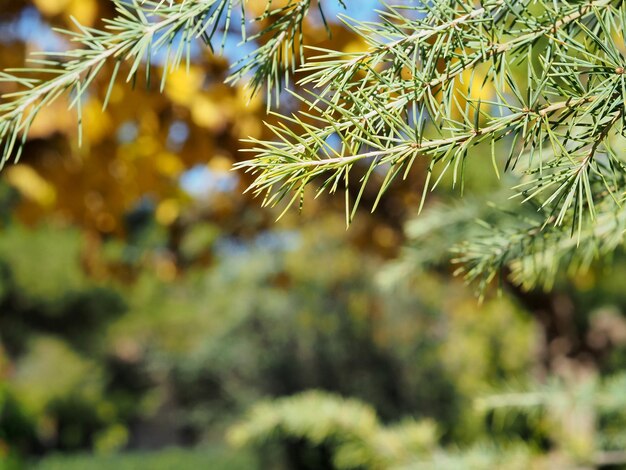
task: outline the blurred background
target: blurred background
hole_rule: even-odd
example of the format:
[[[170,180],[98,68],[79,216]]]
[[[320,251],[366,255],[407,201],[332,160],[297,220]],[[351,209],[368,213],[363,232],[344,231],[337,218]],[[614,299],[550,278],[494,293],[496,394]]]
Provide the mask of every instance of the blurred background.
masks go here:
[[[229,34],[224,58],[197,48],[190,71],[174,71],[162,95],[156,86],[114,86],[108,110],[101,112],[108,80],[96,81],[84,106],[84,145],[77,146],[76,119],[63,99],[43,110],[33,126],[20,163],[6,167],[0,175],[0,468],[87,469],[171,469],[496,468],[624,468],[626,379],[621,375],[626,361],[626,261],[618,254],[610,267],[595,267],[584,275],[559,280],[551,292],[525,292],[505,282],[500,295],[495,290],[479,305],[473,287],[454,277],[449,252],[450,220],[483,204],[500,186],[489,165],[469,163],[465,200],[444,185],[429,200],[426,214],[417,218],[425,168],[417,164],[407,180],[391,189],[374,215],[367,207],[377,196],[374,186],[354,224],[346,231],[342,197],[309,198],[301,215],[294,210],[277,222],[281,209],[264,209],[244,191],[248,176],[230,171],[234,162],[244,159],[242,137],[270,137],[261,122],[267,118],[262,98],[250,99],[243,87],[223,85],[231,63],[247,51]],[[0,0],[0,69],[22,66],[31,51],[67,49],[67,42],[52,27],[70,28],[70,14],[83,24],[97,26],[114,11],[109,0]],[[332,41],[317,16],[311,15],[304,33],[310,45],[356,51],[363,47],[338,21],[331,24]],[[347,13],[365,20],[373,11],[362,6]],[[262,12],[266,2],[249,0],[251,11]],[[285,96],[283,110],[296,109],[297,103]],[[14,90],[12,83],[0,83],[2,94]]]

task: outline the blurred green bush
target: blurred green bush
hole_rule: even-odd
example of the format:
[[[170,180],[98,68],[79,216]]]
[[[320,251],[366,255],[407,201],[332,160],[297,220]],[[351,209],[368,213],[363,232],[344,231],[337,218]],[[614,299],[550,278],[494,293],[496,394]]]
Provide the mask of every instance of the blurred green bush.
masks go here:
[[[513,377],[523,377],[532,360],[535,337],[532,322],[508,300],[494,299],[478,310],[473,294],[458,283],[433,275],[417,274],[390,290],[377,282],[385,260],[365,254],[346,242],[343,221],[330,215],[296,233],[278,231],[240,242],[214,234],[211,251],[215,261],[210,268],[191,268],[173,281],[165,280],[159,269],[140,269],[135,282],[126,285],[87,277],[81,266],[85,245],[76,231],[49,226],[30,229],[10,224],[0,238],[0,263],[3,267],[1,330],[3,398],[0,414],[0,438],[6,453],[26,455],[85,449],[106,453],[126,448],[142,448],[221,441],[228,426],[256,401],[317,388],[360,399],[374,407],[384,422],[409,418],[435,420],[445,441],[469,442],[486,429],[470,406],[474,395]],[[158,229],[129,246],[113,240],[105,251],[111,263],[124,263],[131,250],[135,259],[154,255],[153,244],[159,241]],[[42,284],[31,282],[42,275]]]

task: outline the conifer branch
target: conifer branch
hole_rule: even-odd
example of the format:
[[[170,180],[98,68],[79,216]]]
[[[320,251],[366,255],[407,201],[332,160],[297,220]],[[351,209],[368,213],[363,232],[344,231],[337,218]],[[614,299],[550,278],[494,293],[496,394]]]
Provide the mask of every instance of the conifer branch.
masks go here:
[[[165,47],[166,53],[166,68],[177,68],[183,60],[189,60],[191,41],[200,38],[209,42],[215,33],[215,27],[225,13],[225,8],[232,6],[232,0],[187,0],[180,4],[146,1],[141,4],[114,0],[117,16],[113,19],[105,21],[105,29],[89,28],[76,23],[77,31],[60,31],[78,47],[59,53],[39,53],[40,58],[31,60],[35,67],[5,71],[0,79],[27,86],[25,90],[4,95],[0,110],[0,166],[4,165],[14,153],[17,161],[28,135],[28,131],[39,111],[67,92],[71,95],[70,107],[78,110],[80,124],[80,105],[86,91],[108,62],[115,62],[104,104],[106,106],[114,83],[118,77],[123,61],[130,66],[126,81],[136,80],[141,66],[147,64],[146,75],[149,82],[151,73],[150,62],[155,53]],[[162,87],[168,72],[163,72]]]
[[[256,23],[269,19],[269,26],[259,29],[252,37],[246,34],[244,0],[184,0],[177,2],[170,0],[135,0],[131,2],[113,0],[117,17],[103,20],[106,26],[102,29],[86,27],[75,22],[76,31],[60,31],[72,44],[73,48],[59,53],[38,53],[39,58],[32,59],[33,67],[0,71],[0,81],[13,82],[25,89],[1,96],[0,109],[0,168],[12,157],[17,161],[28,136],[28,132],[39,111],[67,92],[71,97],[70,108],[75,108],[79,116],[79,137],[80,141],[81,102],[88,87],[110,62],[114,64],[104,105],[108,103],[111,90],[125,62],[129,68],[125,81],[136,81],[140,71],[145,69],[146,79],[149,84],[153,73],[152,61],[159,51],[165,55],[161,80],[162,91],[169,71],[177,68],[184,62],[189,65],[191,58],[191,44],[199,39],[212,49],[212,40],[222,31],[221,50],[225,45],[225,38],[230,28],[233,9],[236,5],[241,7],[243,41],[268,41],[237,64],[237,69],[228,80],[232,83],[247,78],[247,74],[252,74],[250,86],[254,94],[265,84],[268,88],[268,107],[273,94],[278,94],[288,80],[281,78],[292,72],[303,54],[296,54],[296,46],[301,49],[303,45],[302,28],[312,0],[290,0],[284,8],[272,9],[270,0],[265,14],[255,19]]]
[[[304,55],[303,23],[311,7],[312,0],[294,0],[289,2],[284,7],[271,10],[271,2],[268,3],[267,8],[263,15],[254,20],[258,22],[267,21],[270,25],[248,38],[249,41],[260,40],[266,42],[251,53],[234,64],[235,70],[226,81],[230,83],[239,81],[251,74],[248,85],[254,95],[266,84],[266,99],[268,107],[272,104],[272,96],[274,96],[277,104],[281,89],[289,84],[289,76],[294,73]]]
[[[624,246],[626,227],[626,209],[623,204],[623,196],[617,204],[612,197],[607,196],[599,205],[600,209],[595,220],[588,220],[580,225],[577,236],[573,237],[570,229],[554,226],[545,227],[545,220],[529,217],[523,218],[505,214],[495,223],[483,223],[483,229],[469,240],[459,243],[453,250],[458,256],[452,261],[460,266],[456,273],[463,275],[468,281],[477,283],[481,293],[505,269],[513,283],[527,290],[539,287],[546,290],[551,289],[558,278],[564,274],[573,275],[587,270],[596,261],[608,258],[617,250]]]
[[[563,223],[567,212],[578,206],[593,207],[590,179],[606,177],[595,165],[595,153],[606,153],[604,145],[613,134],[622,132],[621,118],[624,99],[621,89],[623,65],[616,45],[605,46],[595,32],[621,34],[623,2],[600,0],[583,4],[491,1],[478,8],[471,2],[420,4],[415,18],[399,8],[390,8],[377,23],[355,24],[354,29],[371,48],[346,58],[342,52],[324,51],[302,68],[309,74],[300,84],[314,86],[310,99],[299,97],[309,109],[298,116],[281,116],[278,124],[268,126],[279,139],[275,141],[254,141],[254,158],[238,166],[257,176],[250,190],[265,197],[264,204],[275,204],[291,193],[290,205],[301,197],[307,184],[319,178],[319,191],[336,191],[348,183],[352,166],[365,163],[365,175],[359,179],[360,192],[354,201],[347,201],[348,221],[353,217],[363,192],[375,170],[385,173],[374,208],[393,179],[406,175],[416,159],[425,159],[430,166],[427,190],[436,164],[442,172],[453,171],[453,181],[462,185],[463,162],[472,147],[483,142],[515,141],[505,168],[515,169],[522,154],[528,156],[526,169],[542,178],[544,167],[564,169],[568,162],[584,162],[568,167],[547,200],[561,212],[555,223]],[[546,190],[544,183],[531,178],[526,195],[538,196]],[[521,81],[513,69],[520,61],[529,71]],[[528,14],[530,4],[540,3],[545,11],[543,15]],[[546,153],[535,156],[545,144],[557,158],[545,163]],[[494,99],[486,100],[472,95],[493,90]],[[537,41],[548,44],[538,54]],[[585,158],[578,154],[590,148]]]
[[[556,215],[532,203],[520,207],[504,193],[496,193],[488,203],[485,199],[467,198],[463,204],[434,204],[408,223],[406,229],[407,247],[387,274],[392,277],[408,271],[450,262],[456,265],[455,273],[476,286],[477,293],[482,298],[494,280],[500,284],[511,283],[527,291],[538,288],[549,291],[556,282],[586,271],[595,263],[609,261],[614,253],[624,248],[626,229],[626,193],[622,192],[617,196],[605,192],[599,194],[596,204],[597,214],[594,219],[586,218],[577,229],[576,236],[572,235],[571,212],[563,225],[554,225]],[[624,187],[626,183],[626,172],[613,182],[615,187]],[[400,281],[395,277],[388,282]]]

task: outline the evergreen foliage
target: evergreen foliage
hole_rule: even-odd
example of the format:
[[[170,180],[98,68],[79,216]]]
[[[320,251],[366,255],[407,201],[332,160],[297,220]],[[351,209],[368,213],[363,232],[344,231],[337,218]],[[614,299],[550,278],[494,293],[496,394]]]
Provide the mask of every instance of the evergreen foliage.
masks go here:
[[[422,198],[450,175],[453,185],[464,188],[464,169],[469,159],[481,159],[483,164],[512,173],[515,195],[526,204],[534,204],[540,216],[509,233],[510,226],[494,228],[493,234],[464,247],[459,258],[469,279],[490,280],[501,266],[514,265],[515,281],[528,287],[550,284],[552,274],[561,267],[561,253],[575,265],[585,266],[599,255],[609,253],[622,244],[624,168],[622,155],[626,94],[625,54],[626,5],[620,0],[566,1],[529,0],[437,1],[384,6],[374,21],[343,19],[365,46],[359,53],[305,48],[302,24],[317,6],[324,22],[323,2],[308,0],[268,1],[264,13],[252,19],[244,0],[114,1],[118,16],[104,20],[102,29],[76,25],[75,31],[63,31],[78,47],[33,58],[33,68],[3,71],[1,79],[19,86],[0,104],[0,141],[3,163],[17,157],[37,112],[67,91],[81,121],[81,103],[91,83],[106,71],[111,88],[118,76],[134,83],[145,67],[147,82],[152,80],[151,62],[158,60],[164,65],[160,81],[163,88],[168,72],[191,60],[194,41],[223,50],[227,35],[240,24],[243,41],[256,44],[254,51],[236,63],[227,81],[247,80],[253,94],[265,87],[270,107],[299,67],[303,77],[293,95],[305,109],[296,114],[280,116],[269,126],[276,140],[253,140],[252,159],[237,166],[256,175],[250,190],[272,205],[287,197],[287,206],[304,200],[304,188],[315,180],[318,193],[345,190],[347,221],[352,221],[367,186],[377,187],[373,210],[394,179],[405,177],[416,164],[427,169]],[[539,254],[539,267],[528,267],[524,260]]]
[[[463,449],[443,449],[437,447],[436,429],[431,422],[407,422],[385,427],[379,423],[373,410],[361,402],[322,392],[313,391],[254,405],[245,420],[231,428],[230,439],[235,446],[266,446],[273,443],[281,443],[286,447],[302,440],[317,450],[319,459],[327,452],[336,469],[392,469],[425,468],[448,469],[463,468],[480,469],[503,468],[523,469],[576,468],[589,465],[593,468],[624,464],[626,457],[623,450],[626,443],[624,429],[624,391],[626,376],[622,374],[601,381],[591,376],[575,385],[555,380],[545,385],[536,385],[529,391],[492,395],[477,402],[477,408],[483,412],[493,414],[495,426],[504,428],[518,416],[532,421],[535,430],[543,430],[553,447],[551,452],[545,452],[520,441],[501,439],[491,439]],[[325,468],[318,460],[312,459],[308,462],[298,463],[297,468]]]
[[[410,270],[439,266],[442,260],[452,263],[456,268],[456,273],[475,283],[481,295],[495,278],[501,285],[508,280],[528,291],[538,288],[548,291],[554,288],[556,282],[563,279],[564,274],[572,277],[586,272],[599,261],[603,261],[605,265],[614,258],[615,251],[622,248],[626,221],[623,207],[610,198],[606,198],[597,206],[598,213],[593,223],[586,223],[578,235],[573,237],[569,230],[545,224],[546,211],[532,203],[519,207],[502,192],[479,197],[468,197],[456,204],[442,203],[433,204],[406,224],[405,231],[408,242],[402,254],[388,273],[387,284],[397,281]]]
[[[361,468],[376,469],[400,468],[419,455],[433,448],[436,442],[436,429],[432,422],[408,422],[386,427],[381,424],[372,408],[354,399],[346,399],[319,391],[309,391],[298,395],[277,400],[269,403],[259,403],[251,410],[248,420],[232,428],[229,436],[234,445],[239,446],[254,444],[260,445],[272,440],[307,440],[318,449],[327,446],[331,455],[332,468],[343,469]],[[318,460],[313,466],[311,462],[293,462],[295,468],[325,468],[330,464]]]
[[[462,187],[463,168],[473,146],[490,147],[493,166],[522,170],[526,176],[517,187],[524,200],[536,200],[549,211],[548,221],[560,226],[568,222],[581,231],[585,210],[593,218],[596,202],[604,193],[620,199],[622,164],[611,139],[622,132],[624,95],[623,32],[624,7],[621,2],[600,2],[486,1],[478,8],[471,1],[418,2],[416,7],[390,7],[376,23],[354,23],[355,32],[369,45],[369,50],[347,56],[342,52],[322,51],[303,67],[314,72],[305,79],[313,88],[309,96],[301,98],[310,109],[309,113],[283,120],[297,126],[274,126],[279,142],[257,142],[255,159],[242,165],[258,174],[252,190],[268,194],[270,203],[292,191],[300,194],[307,183],[322,174],[325,188],[334,191],[350,178],[350,171],[357,162],[370,167],[359,183],[363,189],[372,173],[384,172],[380,195],[396,177],[405,175],[416,160],[426,161],[430,169],[424,192],[436,186],[445,172],[451,172],[453,181]],[[511,152],[504,159],[496,154],[496,143],[504,138],[510,142]],[[350,219],[360,200],[348,201]]]
[[[17,160],[33,121],[42,107],[50,104],[66,92],[72,94],[70,108],[76,108],[81,121],[81,102],[91,83],[104,71],[108,61],[114,64],[108,78],[110,82],[104,104],[106,108],[114,84],[120,73],[127,82],[137,82],[142,65],[146,65],[146,81],[150,84],[152,72],[151,63],[158,58],[164,62],[164,71],[160,80],[160,88],[164,88],[168,73],[185,64],[189,67],[194,43],[199,40],[212,49],[214,41],[218,49],[223,50],[236,5],[240,8],[241,35],[244,41],[253,41],[267,37],[267,42],[235,65],[236,69],[228,81],[234,81],[251,73],[253,77],[250,84],[253,91],[257,91],[262,84],[266,84],[269,98],[273,89],[279,90],[285,76],[296,67],[296,47],[302,47],[302,23],[313,0],[290,1],[284,8],[273,8],[270,0],[264,14],[254,20],[258,22],[269,20],[269,25],[248,36],[246,30],[245,0],[185,0],[178,2],[145,0],[128,2],[121,0],[113,0],[117,14],[113,19],[103,19],[104,28],[85,27],[76,22],[76,30],[59,30],[77,46],[67,51],[39,53],[31,59],[32,67],[8,70],[0,73],[0,80],[20,85],[22,89],[4,96],[4,101],[0,106],[0,163],[4,164],[12,157]],[[128,64],[128,70],[121,72],[121,65]]]

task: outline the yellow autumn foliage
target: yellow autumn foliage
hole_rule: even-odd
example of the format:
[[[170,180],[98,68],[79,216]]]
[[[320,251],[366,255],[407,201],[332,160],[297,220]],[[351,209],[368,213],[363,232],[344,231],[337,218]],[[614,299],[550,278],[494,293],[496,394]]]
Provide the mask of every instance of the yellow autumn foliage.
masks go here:
[[[56,193],[55,188],[37,173],[37,171],[30,166],[23,164],[13,166],[6,168],[5,177],[8,183],[18,190],[21,194],[29,200],[34,202],[43,207],[48,208],[54,205],[56,198]]]
[[[74,17],[79,23],[86,25],[90,25],[94,23],[97,18],[98,12],[97,0],[33,0],[35,5],[41,13],[47,16],[56,16],[61,14]]]
[[[179,105],[188,106],[192,104],[202,85],[204,76],[200,68],[196,67],[190,67],[189,71],[185,67],[181,67],[170,73],[167,79],[165,90],[166,95],[175,103]]]
[[[179,202],[175,199],[166,199],[159,204],[156,211],[155,217],[157,221],[162,225],[171,225],[178,217],[180,213],[181,208]]]

